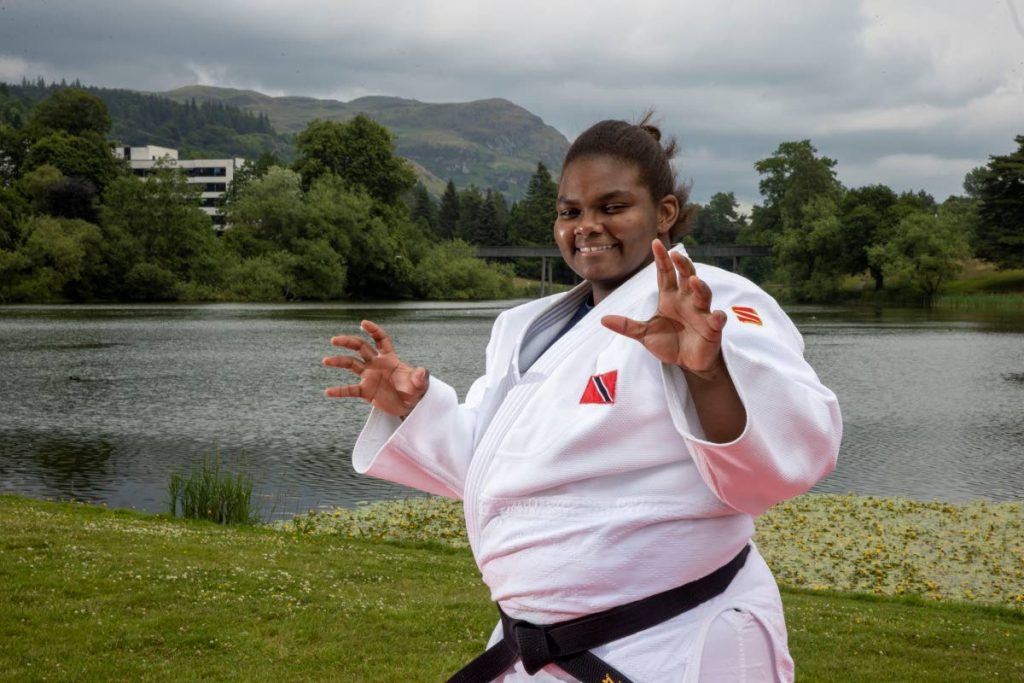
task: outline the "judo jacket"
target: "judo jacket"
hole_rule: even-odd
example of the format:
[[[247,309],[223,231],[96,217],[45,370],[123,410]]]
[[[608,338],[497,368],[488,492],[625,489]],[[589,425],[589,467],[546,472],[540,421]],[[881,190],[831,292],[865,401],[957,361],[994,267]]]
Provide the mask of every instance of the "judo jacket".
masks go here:
[[[374,409],[352,451],[356,471],[463,501],[470,546],[492,597],[510,617],[537,623],[553,623],[597,612],[690,582],[724,565],[753,537],[753,518],[775,503],[804,492],[834,468],[842,431],[838,402],[803,358],[803,340],[774,299],[748,280],[718,268],[697,264],[696,271],[712,290],[712,307],[727,312],[721,350],[748,417],[742,434],[727,444],[705,440],[681,368],[662,364],[639,343],[602,327],[600,317],[613,313],[645,321],[655,313],[659,299],[653,263],[619,286],[562,336],[557,335],[590,293],[589,284],[504,311],[495,321],[486,352],[486,369],[461,404],[452,388],[434,376],[421,400],[404,421]],[[785,637],[780,608],[773,630]]]

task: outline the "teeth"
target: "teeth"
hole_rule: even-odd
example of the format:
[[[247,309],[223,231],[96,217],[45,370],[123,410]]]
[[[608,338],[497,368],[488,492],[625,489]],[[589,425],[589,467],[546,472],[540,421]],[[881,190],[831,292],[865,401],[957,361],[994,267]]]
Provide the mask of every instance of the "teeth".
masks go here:
[[[589,246],[579,247],[578,251],[582,253],[593,253],[613,249],[615,245],[603,245],[599,246]]]

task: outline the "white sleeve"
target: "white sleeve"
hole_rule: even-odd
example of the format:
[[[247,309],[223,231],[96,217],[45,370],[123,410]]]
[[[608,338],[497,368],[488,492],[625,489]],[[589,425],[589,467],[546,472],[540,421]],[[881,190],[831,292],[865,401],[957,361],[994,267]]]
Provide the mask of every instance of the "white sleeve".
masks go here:
[[[422,399],[404,420],[374,408],[356,442],[352,455],[353,468],[359,473],[391,481],[438,495],[462,499],[465,477],[475,448],[478,412],[488,387],[488,374],[473,383],[463,404],[459,403],[456,392],[451,386],[434,377],[430,377],[428,388]],[[501,319],[499,315],[487,348],[487,367],[491,367],[493,350]]]
[[[739,276],[730,276],[708,283],[713,293],[712,308],[724,310],[729,318],[723,332],[722,350],[726,365],[746,411],[747,422],[741,435],[730,443],[717,443],[706,440],[681,369],[675,366],[663,366],[666,391],[673,422],[686,441],[702,477],[718,498],[737,510],[757,516],[776,503],[803,493],[834,469],[843,429],[838,402],[833,392],[823,385],[803,356],[803,338],[772,297]]]

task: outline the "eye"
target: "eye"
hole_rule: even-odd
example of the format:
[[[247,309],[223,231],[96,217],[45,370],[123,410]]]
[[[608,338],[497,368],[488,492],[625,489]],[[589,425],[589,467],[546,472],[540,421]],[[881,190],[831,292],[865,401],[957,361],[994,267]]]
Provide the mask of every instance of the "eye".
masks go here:
[[[559,211],[559,218],[564,219],[569,219],[577,217],[579,214],[579,210],[575,208],[566,208]]]
[[[627,205],[619,203],[620,204],[609,204],[604,207],[604,212],[611,214],[617,213],[627,208]]]

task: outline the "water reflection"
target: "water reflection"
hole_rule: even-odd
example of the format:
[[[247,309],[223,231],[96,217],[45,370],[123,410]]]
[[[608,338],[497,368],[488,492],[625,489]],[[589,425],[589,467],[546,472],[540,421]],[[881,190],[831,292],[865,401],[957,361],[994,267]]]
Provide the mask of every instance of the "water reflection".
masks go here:
[[[168,477],[215,451],[254,474],[265,514],[280,517],[313,507],[408,495],[409,490],[354,474],[348,456],[368,410],[364,404],[324,400],[321,389],[344,381],[342,372],[321,367],[319,358],[333,352],[327,340],[338,333],[357,333],[359,320],[369,317],[387,326],[408,362],[424,365],[463,394],[483,369],[483,353],[494,317],[513,302],[403,304],[280,305],[0,307],[0,490],[44,496],[79,497],[154,511],[165,510]],[[980,498],[1024,499],[1024,316],[797,306],[790,312],[805,338],[807,356],[823,380],[839,394],[846,425],[838,469],[817,490],[960,500]]]

